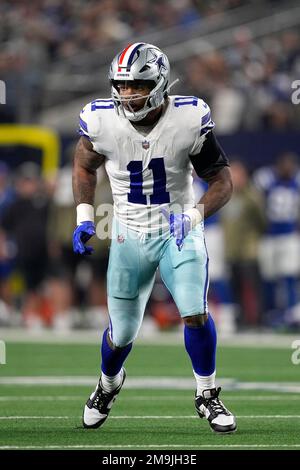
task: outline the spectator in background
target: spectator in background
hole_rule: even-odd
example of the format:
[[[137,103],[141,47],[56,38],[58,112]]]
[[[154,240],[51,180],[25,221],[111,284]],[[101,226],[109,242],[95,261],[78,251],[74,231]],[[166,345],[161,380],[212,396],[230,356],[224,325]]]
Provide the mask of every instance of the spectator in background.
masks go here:
[[[172,37],[193,39],[202,26],[211,24],[217,32],[223,29],[221,17],[232,9],[246,4],[243,0],[198,2],[194,0],[161,0],[157,1],[143,0],[88,0],[65,1],[55,0],[41,0],[33,2],[22,2],[15,0],[1,0],[0,5],[0,74],[7,86],[7,105],[0,107],[0,122],[37,120],[42,109],[75,99],[89,81],[90,75],[98,75],[103,64],[99,58],[105,61],[106,50],[117,41],[126,42],[137,36],[159,33],[171,29],[170,38],[166,31],[163,41],[169,45]],[[187,49],[187,59],[177,60],[176,67],[181,68],[180,74],[185,82],[185,93],[202,97],[210,102],[220,131],[227,134],[240,129],[260,129],[265,128],[285,130],[299,127],[299,108],[291,104],[291,83],[299,77],[300,51],[300,35],[297,28],[255,37],[255,25],[251,29],[244,25],[232,29],[230,37],[215,47],[208,37],[201,38],[199,44],[205,52],[192,58]],[[263,2],[266,14],[272,12],[267,2]],[[98,82],[93,90],[89,89],[85,92],[100,91]],[[72,85],[65,87],[69,81]]]
[[[15,194],[14,195],[14,190],[11,183],[10,173],[9,168],[6,163],[0,161],[0,224],[4,213],[11,204],[13,202]]]
[[[214,110],[215,120],[218,124],[219,131],[223,134],[229,134],[240,129],[243,119],[243,115],[245,111],[245,98],[238,86],[233,87],[230,78],[230,70],[223,54],[215,50],[200,56],[196,56],[188,61],[186,69],[188,72],[185,76],[187,92],[208,100]]]
[[[208,79],[212,83],[211,88],[212,93],[211,104],[219,130],[220,134],[229,134],[237,131],[242,127],[243,119],[243,115],[245,112],[245,98],[239,87],[235,86],[230,79],[230,74],[228,66],[223,55],[219,52],[212,52],[205,59],[207,66],[207,71]]]
[[[46,277],[47,267],[47,248],[46,233],[48,209],[48,198],[43,188],[39,166],[32,162],[26,162],[18,167],[15,186],[16,190],[16,197],[13,203],[8,207],[3,216],[2,221],[2,226],[7,238],[15,241],[17,251],[16,256],[16,266],[24,279],[26,290],[24,297],[22,309],[24,324],[29,327],[38,327],[43,323],[42,314],[43,301],[41,292],[42,284]]]
[[[225,247],[225,257],[230,270],[231,289],[233,293],[234,301],[239,310],[237,321],[239,326],[256,326],[261,320],[261,302],[260,279],[257,257],[258,255],[258,243],[263,232],[265,223],[262,202],[257,191],[251,184],[247,170],[244,164],[239,161],[231,161],[231,170],[234,190],[230,203],[222,211],[222,222],[224,231]]]
[[[72,167],[70,159],[73,154],[73,144],[67,152],[68,163],[60,169],[49,213],[48,224],[48,245],[50,257],[50,273],[47,285],[47,289],[52,311],[52,323],[55,330],[66,331],[75,325],[95,328],[102,327],[107,321],[106,287],[107,251],[108,239],[94,242],[95,253],[93,257],[87,257],[83,259],[72,251],[72,231],[76,222],[74,215],[74,203],[72,189]],[[111,191],[105,171],[102,167],[98,172],[98,184],[96,193],[95,206],[112,202]],[[84,313],[83,318],[74,315],[74,307],[82,309]],[[97,221],[102,220],[99,216]]]
[[[3,215],[9,208],[13,202],[14,198],[14,192],[11,183],[10,175],[8,166],[3,162],[0,161],[0,324],[7,325],[11,323],[12,296],[9,278],[13,269],[14,245],[10,243],[2,229],[2,221]]]
[[[71,165],[68,164],[59,169],[54,187],[53,196],[50,204],[47,222],[47,239],[49,259],[49,275],[47,283],[47,293],[49,301],[51,314],[51,323],[54,328],[63,332],[68,331],[76,320],[73,315],[72,307],[76,297],[75,295],[73,282],[75,278],[78,262],[71,249],[71,240],[69,233],[74,224],[72,194]]]
[[[221,215],[222,211],[205,219],[205,238],[209,259],[210,281],[209,297],[208,298],[210,304],[213,304],[213,310],[215,313],[215,319],[218,333],[224,336],[235,332],[236,328],[235,315],[236,317],[236,310],[234,305],[225,261],[225,245],[223,229],[221,222]],[[195,195],[195,200],[199,200],[206,190],[209,185],[194,174],[194,182],[193,187]]]
[[[299,233],[300,199],[300,179],[299,158],[293,153],[284,153],[278,157],[274,168],[266,167],[257,170],[254,176],[255,183],[263,195],[267,223],[266,232],[260,248],[260,263],[264,284],[266,319],[267,324],[274,326],[280,326],[288,322],[293,323],[293,310],[300,301],[297,287],[300,271],[300,237]]]

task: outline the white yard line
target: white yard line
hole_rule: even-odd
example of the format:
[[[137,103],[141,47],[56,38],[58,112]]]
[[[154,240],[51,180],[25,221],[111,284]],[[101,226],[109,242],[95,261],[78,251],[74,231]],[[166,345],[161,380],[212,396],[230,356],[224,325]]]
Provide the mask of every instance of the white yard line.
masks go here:
[[[83,396],[45,396],[41,395],[39,396],[0,396],[0,402],[6,402],[17,401],[15,402],[24,401],[35,401],[39,402],[50,401],[48,402],[55,401],[76,401],[83,400],[87,397]]]
[[[46,419],[71,419],[71,417],[69,416],[0,416],[0,420],[8,420],[31,419],[37,419],[41,420]]]
[[[75,396],[60,396],[58,395],[48,396],[39,395],[35,396],[33,395],[29,396],[23,395],[21,396],[0,396],[0,402],[37,401],[37,402],[50,401],[79,401],[87,399],[85,395]],[[122,396],[122,401],[139,401],[184,401],[182,400],[190,401],[192,396],[188,395],[174,395],[158,396],[160,395],[152,396],[143,396],[133,395],[129,397],[127,396]],[[226,394],[225,396],[226,400],[235,401],[281,401],[284,399],[283,395],[274,395],[252,396],[247,395],[241,396],[232,396]],[[288,398],[289,401],[300,401],[300,394],[298,395],[289,395]]]
[[[199,417],[195,415],[177,415],[173,416],[169,415],[133,415],[121,415],[119,416],[110,416],[110,419],[130,419],[128,420],[135,419],[156,419],[162,420],[167,419],[194,419]],[[300,415],[237,415],[236,418],[241,419],[300,419]],[[0,420],[38,419],[42,420],[45,419],[77,419],[77,417],[71,416],[0,416]]]
[[[41,449],[45,450],[50,449],[107,449],[111,450],[116,449],[140,449],[138,448],[147,449],[169,449],[173,448],[182,449],[189,449],[195,450],[205,448],[275,448],[300,448],[300,444],[197,444],[144,444],[114,445],[115,444],[96,445],[79,445],[76,444],[72,445],[47,445],[41,446],[37,445],[11,446],[0,446],[0,450],[19,449],[31,449],[36,450]]]

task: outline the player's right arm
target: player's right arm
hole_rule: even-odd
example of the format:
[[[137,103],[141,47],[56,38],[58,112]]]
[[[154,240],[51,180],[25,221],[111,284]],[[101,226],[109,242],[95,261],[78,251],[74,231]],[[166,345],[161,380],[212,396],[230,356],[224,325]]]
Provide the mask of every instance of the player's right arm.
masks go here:
[[[104,157],[93,150],[93,144],[86,138],[82,136],[76,146],[73,164],[73,173],[72,178],[74,199],[77,206],[80,204],[86,204],[93,205],[97,180],[97,169],[104,163]]]
[[[77,226],[73,235],[73,249],[76,253],[83,254],[91,254],[94,249],[84,244],[95,234],[94,215],[94,200],[97,181],[97,169],[103,164],[104,160],[103,156],[94,151],[92,143],[85,137],[81,137],[76,147],[73,164],[73,171],[72,178],[74,199],[76,204],[77,216]]]

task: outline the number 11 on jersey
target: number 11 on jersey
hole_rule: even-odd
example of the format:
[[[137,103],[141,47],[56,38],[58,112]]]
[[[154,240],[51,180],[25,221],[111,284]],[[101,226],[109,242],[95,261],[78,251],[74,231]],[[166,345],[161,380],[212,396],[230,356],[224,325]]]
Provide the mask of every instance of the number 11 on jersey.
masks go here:
[[[166,174],[163,157],[155,158],[150,160],[148,167],[153,172],[153,192],[150,196],[150,204],[161,204],[170,202],[170,197],[169,192],[166,191]],[[132,161],[127,165],[127,169],[130,173],[130,191],[128,194],[128,202],[139,204],[147,204],[147,197],[143,193],[143,161]]]

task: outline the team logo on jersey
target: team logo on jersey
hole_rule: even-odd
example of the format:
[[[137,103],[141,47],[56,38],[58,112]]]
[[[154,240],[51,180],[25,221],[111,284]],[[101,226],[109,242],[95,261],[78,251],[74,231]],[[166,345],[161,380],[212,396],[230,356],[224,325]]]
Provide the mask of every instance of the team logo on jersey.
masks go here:
[[[124,235],[123,234],[119,234],[117,237],[117,242],[120,244],[124,243],[125,239]]]
[[[150,145],[150,142],[146,140],[145,139],[142,143],[142,147],[146,150],[149,149]]]

